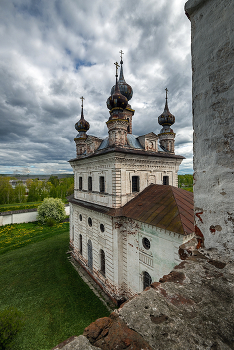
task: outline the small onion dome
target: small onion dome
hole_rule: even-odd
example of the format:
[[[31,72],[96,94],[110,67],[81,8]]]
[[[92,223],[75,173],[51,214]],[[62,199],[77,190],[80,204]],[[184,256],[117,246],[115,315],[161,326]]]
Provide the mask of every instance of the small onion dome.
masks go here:
[[[90,124],[84,119],[83,110],[83,106],[82,104],[81,113],[81,118],[75,125],[75,129],[79,132],[87,132],[89,130],[90,126]]]
[[[128,84],[126,82],[124,78],[123,71],[123,61],[121,60],[120,62],[121,66],[119,79],[118,83],[119,87],[119,89],[122,95],[126,97],[128,101],[132,98],[133,94],[133,92],[132,87]],[[115,86],[113,86],[111,90],[111,95],[113,95],[115,88]]]
[[[165,125],[171,125],[175,123],[175,116],[171,114],[168,107],[167,98],[167,91],[168,91],[166,88],[166,101],[164,111],[158,118],[158,122],[159,124],[164,126]]]
[[[119,89],[118,82],[116,81],[115,89],[113,93],[107,100],[107,108],[110,110],[114,108],[120,108],[124,109],[127,107],[128,103],[128,102],[127,98],[123,95],[121,93]]]

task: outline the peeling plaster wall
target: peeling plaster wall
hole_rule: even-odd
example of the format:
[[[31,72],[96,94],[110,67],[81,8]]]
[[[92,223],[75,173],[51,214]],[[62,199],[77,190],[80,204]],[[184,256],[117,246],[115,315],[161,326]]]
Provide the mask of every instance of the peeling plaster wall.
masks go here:
[[[234,256],[234,208],[233,201],[234,179],[234,53],[234,0],[188,0],[185,6],[185,10],[191,22],[192,32],[192,59],[193,81],[193,115],[194,137],[194,193],[196,228],[198,235],[204,235],[204,243],[206,248],[217,248],[219,252]]]

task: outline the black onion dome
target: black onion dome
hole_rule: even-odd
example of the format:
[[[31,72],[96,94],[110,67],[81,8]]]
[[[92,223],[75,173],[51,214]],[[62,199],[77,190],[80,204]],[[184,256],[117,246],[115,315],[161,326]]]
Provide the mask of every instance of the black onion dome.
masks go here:
[[[79,132],[85,132],[89,130],[90,126],[90,125],[84,118],[83,111],[83,107],[82,105],[81,112],[81,118],[75,125],[75,129]]]
[[[110,110],[117,107],[117,108],[121,108],[124,109],[127,107],[128,103],[128,102],[127,98],[123,95],[121,93],[119,89],[119,87],[117,81],[116,82],[115,89],[113,93],[107,100],[107,108]]]
[[[167,94],[166,97],[166,101],[164,111],[158,118],[158,122],[159,124],[164,126],[165,125],[173,125],[175,122],[175,116],[170,113],[168,106],[167,99]],[[167,89],[166,90],[167,92]]]
[[[124,78],[123,71],[123,66],[122,68],[123,63],[122,59],[120,62],[121,66],[119,79],[118,83],[119,87],[119,89],[122,95],[126,97],[128,101],[132,98],[133,94],[133,92],[132,87],[128,84],[126,82]],[[111,94],[112,96],[115,90],[115,85],[114,85],[111,90]]]

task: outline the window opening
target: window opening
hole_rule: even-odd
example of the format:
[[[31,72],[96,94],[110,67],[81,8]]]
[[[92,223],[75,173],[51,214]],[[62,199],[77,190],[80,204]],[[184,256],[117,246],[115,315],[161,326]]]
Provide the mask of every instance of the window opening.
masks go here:
[[[132,192],[139,192],[139,176],[132,176]]]
[[[163,185],[169,185],[169,176],[163,176]]]
[[[101,248],[100,253],[100,263],[101,267],[100,271],[105,277],[105,253]]]
[[[79,177],[79,190],[82,190],[82,177]]]
[[[99,181],[100,188],[100,192],[103,193],[105,192],[105,181],[104,176],[100,176]]]
[[[88,248],[88,265],[89,269],[91,269],[92,271],[93,267],[93,260],[92,247],[92,243],[90,239],[89,238],[87,246]]]
[[[79,220],[82,221],[82,215],[80,213],[79,218]]]
[[[144,271],[143,274],[143,290],[151,285],[152,281],[152,279],[148,272]]]
[[[103,232],[105,231],[105,228],[103,224],[100,224],[100,231]]]
[[[88,220],[88,224],[91,228],[92,226],[92,220],[89,216]]]
[[[88,191],[92,191],[92,177],[88,177]]]
[[[83,235],[79,234],[79,251],[82,256],[82,236]]]
[[[149,238],[148,240],[145,236],[142,240],[143,247],[148,250],[150,249],[150,243]]]

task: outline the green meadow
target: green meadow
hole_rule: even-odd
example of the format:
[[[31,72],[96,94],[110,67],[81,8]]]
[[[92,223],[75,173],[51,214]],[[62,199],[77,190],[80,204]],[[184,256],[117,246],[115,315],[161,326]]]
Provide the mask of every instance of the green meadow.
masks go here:
[[[0,310],[9,307],[14,307],[23,312],[25,325],[22,330],[16,337],[12,345],[11,350],[49,350],[72,335],[79,335],[83,333],[84,328],[96,319],[110,314],[103,304],[86,285],[69,262],[67,252],[69,248],[69,223],[60,223],[53,227],[42,226],[37,223],[32,223],[8,225],[0,228]]]

